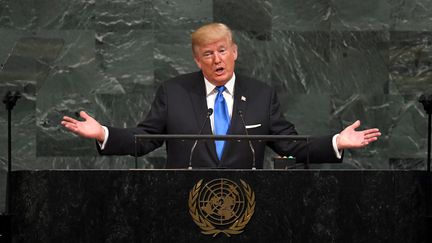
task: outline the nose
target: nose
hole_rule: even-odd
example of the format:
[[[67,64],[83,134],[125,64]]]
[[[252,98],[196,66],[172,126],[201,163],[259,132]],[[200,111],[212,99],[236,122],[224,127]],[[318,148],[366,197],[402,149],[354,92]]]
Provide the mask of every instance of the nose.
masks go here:
[[[217,53],[216,53],[214,57],[215,57],[214,60],[215,63],[217,64],[221,62],[221,59],[219,55],[221,54]]]

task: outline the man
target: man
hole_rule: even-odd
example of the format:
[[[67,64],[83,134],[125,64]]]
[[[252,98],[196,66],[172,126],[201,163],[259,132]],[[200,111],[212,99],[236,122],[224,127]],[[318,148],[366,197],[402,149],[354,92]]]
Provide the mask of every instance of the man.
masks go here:
[[[297,135],[294,125],[285,120],[280,110],[279,103],[274,89],[263,83],[234,73],[235,62],[238,54],[236,44],[233,39],[231,30],[225,24],[213,23],[201,27],[192,34],[192,46],[194,59],[201,71],[187,74],[169,80],[161,85],[157,92],[150,111],[145,119],[135,128],[122,129],[111,127],[104,127],[84,112],[79,113],[85,121],[79,121],[69,117],[64,117],[62,123],[69,130],[81,136],[98,140],[98,151],[104,155],[135,155],[134,134],[198,134],[204,123],[203,134],[245,134],[245,127],[241,119],[244,119],[249,135]],[[309,149],[311,162],[341,162],[342,149],[364,147],[375,141],[381,134],[377,128],[361,131],[355,131],[361,124],[357,121],[337,135],[313,138],[307,146],[305,142],[254,142],[257,168],[263,168],[265,145],[269,146],[278,154],[295,156],[298,162],[305,161]],[[213,141],[202,141],[197,144],[193,157],[193,168],[252,168],[252,156],[248,143]],[[167,168],[187,168],[192,145],[192,141],[178,141],[170,140],[166,142],[167,156]],[[139,155],[143,155],[161,146],[164,142],[154,140],[139,145]],[[209,109],[215,110],[209,117]],[[209,118],[210,122],[204,122]]]

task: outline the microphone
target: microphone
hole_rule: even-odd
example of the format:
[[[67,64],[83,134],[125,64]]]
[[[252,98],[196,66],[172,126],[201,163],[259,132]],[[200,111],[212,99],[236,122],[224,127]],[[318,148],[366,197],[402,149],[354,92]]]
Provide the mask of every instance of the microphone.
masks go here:
[[[209,119],[209,118],[213,113],[213,109],[211,108],[210,107],[207,111],[206,117],[205,120],[200,129],[198,135],[201,135],[206,124]],[[192,169],[192,161],[193,153],[197,144],[198,140],[197,138],[196,140],[195,140],[190,152],[190,156],[188,169]]]
[[[14,91],[8,90],[10,91],[7,91],[3,98],[3,102],[6,106],[7,111],[8,110],[12,110],[14,107],[18,99],[19,99],[23,96],[22,95],[19,91]]]
[[[252,166],[252,170],[256,170],[256,166],[255,151],[252,144],[251,140],[248,140],[249,146],[252,153],[253,161],[251,162],[253,162]],[[245,122],[243,116],[243,112],[242,110],[238,110],[238,113],[241,119],[243,127],[244,127],[245,133],[246,135],[250,135],[249,134],[247,130]]]
[[[419,97],[418,101],[423,104],[425,110],[427,114],[432,114],[432,94],[423,94]]]

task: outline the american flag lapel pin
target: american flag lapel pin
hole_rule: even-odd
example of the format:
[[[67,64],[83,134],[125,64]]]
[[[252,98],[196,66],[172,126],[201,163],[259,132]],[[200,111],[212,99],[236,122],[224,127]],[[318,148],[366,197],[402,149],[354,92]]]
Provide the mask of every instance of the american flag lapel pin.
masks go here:
[[[241,100],[244,101],[246,101],[246,97],[245,96],[241,96]]]

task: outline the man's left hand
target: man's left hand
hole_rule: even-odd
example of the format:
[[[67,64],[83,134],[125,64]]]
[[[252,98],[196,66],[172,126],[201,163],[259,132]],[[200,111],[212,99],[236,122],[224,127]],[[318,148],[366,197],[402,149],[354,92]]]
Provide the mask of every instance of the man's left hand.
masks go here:
[[[362,148],[377,140],[381,134],[377,128],[374,128],[361,131],[355,131],[360,125],[360,121],[358,120],[352,124],[344,129],[339,135],[336,140],[338,149],[341,150],[345,149],[358,148]]]

